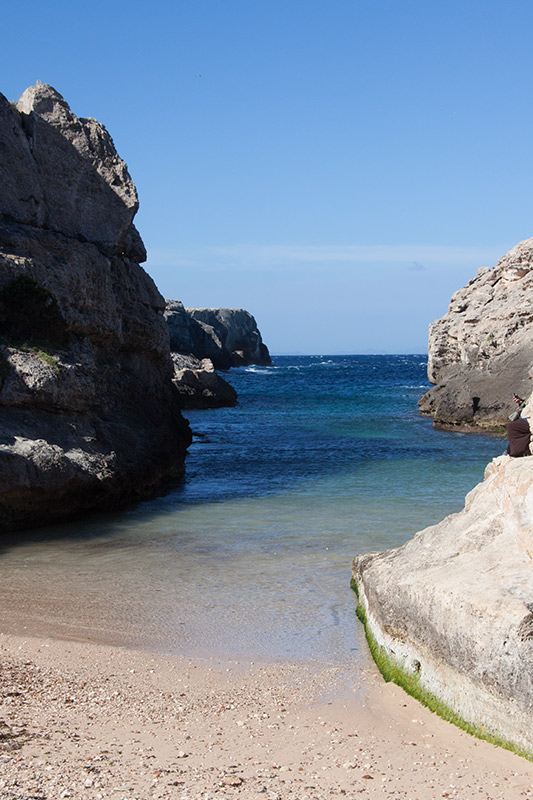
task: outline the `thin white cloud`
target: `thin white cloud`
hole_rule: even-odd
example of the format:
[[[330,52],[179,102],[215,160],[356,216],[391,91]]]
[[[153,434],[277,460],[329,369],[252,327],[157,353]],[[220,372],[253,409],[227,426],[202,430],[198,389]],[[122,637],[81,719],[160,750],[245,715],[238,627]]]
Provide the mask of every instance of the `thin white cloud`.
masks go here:
[[[152,248],[149,253],[149,263],[161,266],[189,266],[227,264],[241,265],[280,266],[322,264],[402,263],[413,269],[424,269],[421,264],[449,265],[467,263],[482,266],[495,264],[500,256],[505,253],[507,247],[426,245],[333,245],[329,246],[236,244],[231,246],[165,249]]]

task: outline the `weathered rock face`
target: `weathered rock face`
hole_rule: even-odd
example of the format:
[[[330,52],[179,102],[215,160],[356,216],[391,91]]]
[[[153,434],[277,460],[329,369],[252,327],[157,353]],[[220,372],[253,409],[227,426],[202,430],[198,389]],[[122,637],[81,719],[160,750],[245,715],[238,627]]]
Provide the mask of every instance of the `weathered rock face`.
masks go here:
[[[199,360],[191,356],[172,353],[175,370],[173,382],[179,394],[181,409],[204,409],[235,405],[237,401],[237,392],[222,378],[216,372],[210,359]]]
[[[97,121],[78,119],[53,87],[39,85],[26,90],[16,109],[0,94],[0,528],[21,527],[67,517],[89,508],[110,506],[153,489],[166,477],[181,470],[191,432],[179,412],[179,402],[172,380],[173,372],[163,300],[151,279],[137,263],[145,258],[144,246],[132,222],[138,204],[135,188],[106,130]]]
[[[216,369],[227,369],[231,367],[251,364],[270,365],[271,360],[267,347],[264,345],[254,317],[248,312],[241,309],[211,309],[185,308],[181,302],[167,300],[165,315],[170,333],[170,345],[171,351],[194,356],[199,359],[208,358],[212,361]]]
[[[531,725],[533,700],[533,458],[512,459],[502,455],[487,467],[484,481],[467,496],[464,510],[419,533],[404,546],[393,550],[358,557],[354,563],[354,575],[370,629],[377,641],[404,670],[418,673],[421,685],[442,700],[464,719],[484,730],[533,752],[533,729]]]
[[[428,378],[437,385],[424,395],[419,402],[421,412],[432,415],[436,424],[469,426],[489,429],[503,426],[514,407],[512,396],[514,392],[526,397],[531,390],[527,372],[533,361],[533,238],[520,243],[502,258],[493,269],[483,268],[471,282],[452,297],[448,313],[430,326],[428,358]]]

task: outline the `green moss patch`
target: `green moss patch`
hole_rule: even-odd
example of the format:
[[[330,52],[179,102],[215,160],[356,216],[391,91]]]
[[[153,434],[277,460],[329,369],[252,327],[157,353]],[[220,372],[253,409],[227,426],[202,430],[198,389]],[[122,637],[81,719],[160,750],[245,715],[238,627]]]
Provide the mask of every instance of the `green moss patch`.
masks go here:
[[[420,673],[416,671],[410,671],[390,654],[385,648],[379,645],[369,626],[365,611],[359,599],[359,592],[356,580],[351,578],[351,587],[356,594],[359,601],[356,610],[356,615],[363,625],[368,645],[372,656],[385,681],[394,683],[402,688],[411,696],[431,711],[465,731],[479,738],[510,751],[533,762],[533,753],[505,739],[485,730],[482,726],[466,721],[435,695],[428,691],[421,683]]]

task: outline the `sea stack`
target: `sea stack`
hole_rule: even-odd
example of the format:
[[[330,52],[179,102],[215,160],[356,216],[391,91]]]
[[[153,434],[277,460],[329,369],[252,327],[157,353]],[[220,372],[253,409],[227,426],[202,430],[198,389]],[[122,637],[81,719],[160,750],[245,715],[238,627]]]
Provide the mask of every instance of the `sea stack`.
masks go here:
[[[88,509],[110,507],[152,491],[164,480],[181,472],[190,432],[179,411],[162,296],[140,264],[146,257],[144,245],[132,222],[138,207],[136,188],[105,127],[95,120],[76,117],[60,94],[49,85],[39,85],[27,89],[15,107],[0,94],[0,529],[22,527],[70,517]]]
[[[272,363],[268,348],[264,343],[255,318],[247,310],[230,308],[187,308],[179,301],[167,300],[165,314],[170,333],[170,345],[172,352],[184,354],[201,359],[207,358],[211,360],[215,368],[224,370],[234,367],[250,365],[268,365]]]
[[[165,314],[170,336],[170,346],[175,367],[174,383],[180,395],[180,401],[183,409],[208,408],[234,405],[237,401],[237,393],[226,380],[217,374],[216,370],[227,370],[231,368],[253,364],[271,365],[269,350],[264,343],[255,319],[249,312],[242,309],[216,308],[186,308],[179,300],[167,300]]]
[[[527,371],[533,364],[533,238],[521,242],[499,260],[494,268],[481,268],[475,278],[453,295],[447,315],[430,325],[428,355],[428,379],[435,384],[419,401],[421,412],[432,416],[436,426],[478,430],[502,430],[510,413],[514,410],[513,392],[525,398],[532,391]]]

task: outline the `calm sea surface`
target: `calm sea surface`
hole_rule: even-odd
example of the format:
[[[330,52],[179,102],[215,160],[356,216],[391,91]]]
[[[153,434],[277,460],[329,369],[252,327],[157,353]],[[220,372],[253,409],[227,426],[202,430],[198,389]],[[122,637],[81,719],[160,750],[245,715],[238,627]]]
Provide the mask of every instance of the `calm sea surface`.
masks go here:
[[[7,631],[49,634],[65,638],[88,639],[181,654],[259,659],[306,659],[343,664],[353,661],[362,645],[362,632],[354,617],[355,600],[350,588],[351,562],[355,554],[401,545],[417,531],[462,508],[465,494],[481,479],[486,462],[503,451],[503,442],[492,437],[435,431],[418,413],[416,400],[428,388],[425,356],[319,356],[315,357],[277,357],[272,368],[249,367],[231,371],[229,378],[239,393],[239,405],[232,409],[186,412],[195,435],[188,458],[186,479],[167,495],[115,514],[93,515],[85,521],[28,533],[19,539],[3,539],[0,548],[0,628]]]

